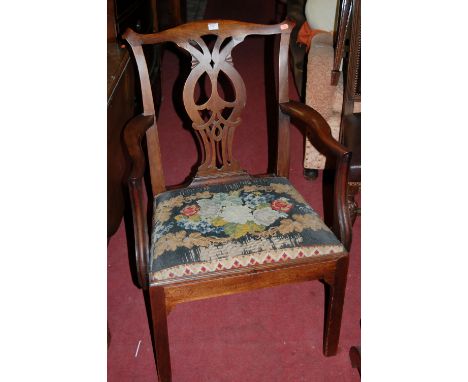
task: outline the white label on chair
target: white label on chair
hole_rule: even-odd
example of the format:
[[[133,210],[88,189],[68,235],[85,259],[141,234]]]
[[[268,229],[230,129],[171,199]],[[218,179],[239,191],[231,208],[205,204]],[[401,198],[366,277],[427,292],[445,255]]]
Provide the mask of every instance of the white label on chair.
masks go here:
[[[208,29],[211,30],[218,30],[219,28],[218,23],[208,23]]]

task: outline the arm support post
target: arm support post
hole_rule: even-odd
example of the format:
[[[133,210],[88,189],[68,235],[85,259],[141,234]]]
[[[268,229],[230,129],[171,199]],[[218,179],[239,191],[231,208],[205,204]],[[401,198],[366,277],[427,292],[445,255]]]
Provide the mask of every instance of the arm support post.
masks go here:
[[[139,286],[144,289],[148,289],[148,271],[147,271],[149,259],[149,239],[145,208],[143,196],[144,185],[145,157],[141,146],[141,142],[145,134],[146,130],[152,126],[154,122],[154,115],[139,115],[130,120],[124,131],[124,139],[132,164],[130,174],[128,179],[129,193],[131,203],[135,244],[135,253]]]
[[[294,101],[290,101],[285,103],[280,103],[280,107],[283,112],[287,114],[300,126],[305,128],[306,134],[310,139],[312,144],[319,151],[326,156],[328,160],[332,159],[335,164],[334,188],[333,203],[333,219],[332,230],[348,251],[351,243],[352,226],[346,200],[348,173],[351,156],[351,152],[332,137],[330,127],[324,118],[314,109],[304,104]]]

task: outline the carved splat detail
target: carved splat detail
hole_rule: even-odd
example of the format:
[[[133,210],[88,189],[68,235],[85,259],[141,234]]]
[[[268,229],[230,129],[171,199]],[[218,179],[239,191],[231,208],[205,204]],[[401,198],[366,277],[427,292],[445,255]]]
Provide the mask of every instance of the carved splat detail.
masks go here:
[[[192,69],[184,85],[183,94],[184,105],[189,116],[192,121],[192,125],[199,135],[203,148],[202,162],[198,169],[197,176],[207,176],[227,172],[231,173],[241,171],[239,163],[232,156],[232,146],[235,129],[241,122],[240,115],[245,106],[246,100],[246,92],[245,85],[239,73],[234,67],[231,54],[232,49],[244,39],[233,37],[222,47],[225,37],[218,36],[211,53],[203,38],[199,37],[186,42],[179,42],[178,45],[190,53],[192,57]],[[197,82],[206,73],[211,83],[211,94],[206,102],[200,105],[195,104],[195,90]],[[225,76],[229,79],[235,93],[235,98],[232,102],[222,98],[218,91],[218,79],[220,72],[224,72]]]

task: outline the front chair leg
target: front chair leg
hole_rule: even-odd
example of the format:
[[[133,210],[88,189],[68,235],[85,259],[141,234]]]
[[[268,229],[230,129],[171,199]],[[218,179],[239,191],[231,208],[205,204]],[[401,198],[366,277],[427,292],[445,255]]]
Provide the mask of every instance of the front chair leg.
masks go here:
[[[325,284],[326,292],[325,296],[326,300],[323,348],[323,352],[325,356],[331,356],[336,355],[338,348],[344,300],[346,286],[348,265],[349,260],[347,256],[338,260],[335,271],[330,277],[325,277]]]
[[[171,382],[171,370],[169,349],[168,332],[167,321],[168,309],[165,296],[164,288],[160,287],[150,287],[150,296],[152,317],[153,331],[154,348],[158,378],[158,382]]]

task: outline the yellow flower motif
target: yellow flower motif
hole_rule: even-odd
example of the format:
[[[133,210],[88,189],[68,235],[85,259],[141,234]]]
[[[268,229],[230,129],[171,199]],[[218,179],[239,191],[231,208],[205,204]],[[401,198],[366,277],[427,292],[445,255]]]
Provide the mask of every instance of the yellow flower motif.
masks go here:
[[[237,239],[249,233],[255,233],[264,231],[264,227],[257,224],[251,221],[247,221],[249,222],[242,224],[230,223],[226,223],[225,228],[225,233],[229,235],[233,239]]]
[[[197,222],[201,220],[200,216],[197,214],[198,215],[193,215],[189,217],[188,216],[188,220],[195,222]]]
[[[220,217],[215,217],[211,222],[212,225],[216,227],[218,227],[226,225],[228,223],[225,220]]]
[[[249,233],[250,227],[248,223],[244,224],[237,224],[235,229],[232,235],[230,236],[232,237],[236,239],[237,239]]]
[[[263,232],[265,229],[265,227],[261,225],[259,225],[253,222],[250,221],[247,223],[249,227],[249,233]]]

